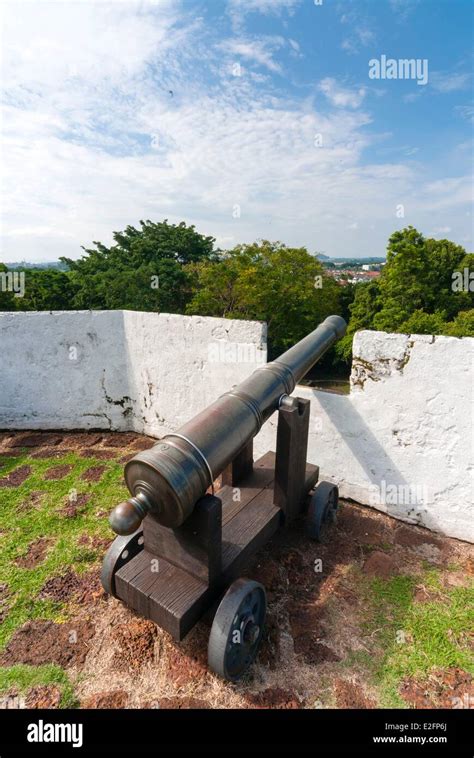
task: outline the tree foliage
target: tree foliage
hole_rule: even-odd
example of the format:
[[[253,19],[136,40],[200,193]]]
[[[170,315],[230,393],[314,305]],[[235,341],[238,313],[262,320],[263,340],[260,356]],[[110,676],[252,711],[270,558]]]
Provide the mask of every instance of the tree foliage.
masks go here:
[[[187,313],[204,315],[267,321],[269,341],[272,355],[285,350],[303,337],[328,315],[339,311],[339,301],[340,287],[325,273],[321,263],[304,248],[289,248],[282,244],[264,240],[257,243],[238,246],[227,253],[217,262],[207,262],[196,267],[196,293],[187,307]]]
[[[474,336],[474,268],[474,256],[449,240],[428,239],[412,227],[397,231],[389,238],[386,263],[379,278],[366,283],[342,286],[329,276],[319,260],[304,248],[291,248],[279,242],[262,241],[238,246],[224,253],[215,250],[213,237],[200,235],[192,225],[146,221],[113,234],[113,244],[109,246],[97,241],[92,248],[83,248],[84,254],[79,260],[61,259],[67,270],[25,268],[25,292],[20,298],[4,284],[0,289],[0,310],[131,309],[135,310],[194,314],[267,321],[271,357],[300,340],[330,313],[339,313],[349,322],[347,334],[336,346],[335,353],[339,366],[350,364],[353,334],[360,329],[374,329],[395,332]],[[8,273],[0,263],[0,275]]]
[[[7,277],[8,273],[8,269],[4,264],[0,262],[0,311],[12,311],[16,310],[16,299],[14,293],[9,286],[9,282]]]
[[[60,259],[68,265],[76,290],[72,306],[78,308],[107,309],[132,309],[146,311],[182,312],[191,296],[190,281],[188,270],[189,265],[212,257],[214,250],[214,238],[198,234],[193,226],[188,226],[183,222],[169,225],[167,220],[156,224],[148,220],[140,222],[140,230],[128,225],[123,232],[114,232],[113,237],[115,244],[109,247],[99,242],[94,242],[95,248],[84,249],[86,255],[76,261],[65,258]]]
[[[373,329],[390,332],[429,334],[443,334],[455,336],[472,336],[472,310],[474,306],[474,282],[469,283],[469,272],[474,270],[474,256],[449,240],[438,240],[426,238],[412,226],[394,233],[389,239],[386,263],[378,280],[356,285],[355,297],[350,307],[351,316],[347,334],[337,346],[337,353],[342,360],[350,361],[353,335],[358,329]]]

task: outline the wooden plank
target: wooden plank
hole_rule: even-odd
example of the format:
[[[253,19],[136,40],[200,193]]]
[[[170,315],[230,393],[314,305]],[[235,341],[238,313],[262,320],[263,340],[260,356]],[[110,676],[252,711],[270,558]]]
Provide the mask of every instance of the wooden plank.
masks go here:
[[[114,577],[117,597],[135,610],[143,615],[147,615],[147,608],[146,603],[143,598],[143,594],[137,595],[136,590],[136,586],[147,586],[150,579],[156,580],[156,573],[151,571],[151,567],[155,565],[150,562],[157,558],[143,550],[117,572]]]
[[[130,607],[154,621],[178,640],[183,639],[209,606],[240,572],[248,560],[273,534],[278,528],[281,511],[271,504],[272,490],[264,487],[260,496],[251,501],[223,530],[224,549],[223,556],[225,564],[217,582],[211,587],[163,558],[159,558],[159,572],[152,578],[150,567],[151,561],[157,557],[145,550],[116,574],[117,595]],[[139,557],[138,565],[130,566]]]
[[[255,497],[260,493],[263,488],[271,486],[274,479],[274,472],[273,467],[267,465],[268,459],[265,455],[265,461],[257,462],[252,473],[238,489],[228,486],[223,487],[218,493],[223,505],[222,522],[223,526],[226,524]]]
[[[314,488],[318,481],[319,477],[319,467],[315,465],[307,463],[306,466],[306,472],[304,489],[303,496],[303,501],[310,491]]]
[[[222,571],[212,586],[161,556],[156,555],[145,549],[118,571],[115,577],[117,596],[129,606],[152,620],[168,632],[177,640],[181,640],[190,630],[212,604],[216,602],[232,581],[240,575],[249,559],[266,543],[277,530],[281,521],[281,510],[273,504],[274,453],[268,453],[254,464],[254,470],[241,489],[241,503],[234,503],[232,499],[233,488],[228,486],[218,492],[224,508],[222,532]],[[305,495],[316,483],[319,471],[318,467],[306,464]],[[158,572],[151,572],[152,561],[158,559]]]
[[[305,477],[310,407],[310,401],[296,398],[293,407],[281,407],[279,411],[277,434],[277,447],[275,471],[274,498],[275,505],[281,508],[285,517],[285,524],[288,525],[301,511],[304,498]]]
[[[212,588],[177,567],[168,564],[166,570],[154,586],[149,598],[149,618],[166,630],[177,640],[182,640],[204,613],[214,597],[218,596],[220,587],[215,584]]]
[[[222,473],[222,482],[223,486],[235,487],[250,476],[253,470],[253,437],[248,444],[242,448],[242,449]]]
[[[273,489],[265,488],[242,510],[237,513],[234,518],[223,527],[222,563],[223,569],[223,579],[227,583],[236,577],[249,558],[263,546],[277,530],[281,521],[281,510],[273,505]]]
[[[206,495],[197,502],[193,512],[183,525],[175,529],[168,528],[158,523],[152,515],[148,515],[143,522],[144,546],[147,551],[165,559],[174,565],[183,569],[196,578],[212,585],[220,573],[221,568],[222,508],[221,498],[211,495]]]

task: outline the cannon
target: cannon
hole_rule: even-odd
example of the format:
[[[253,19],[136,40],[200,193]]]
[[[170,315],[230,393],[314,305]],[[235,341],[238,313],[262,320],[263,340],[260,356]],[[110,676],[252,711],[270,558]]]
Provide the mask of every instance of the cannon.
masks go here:
[[[218,676],[237,682],[253,662],[262,639],[266,609],[266,591],[260,583],[239,576],[249,560],[280,528],[288,528],[295,518],[305,514],[307,535],[320,540],[327,526],[335,521],[338,503],[338,488],[332,483],[319,481],[319,468],[306,462],[310,401],[290,396],[297,384],[335,341],[344,335],[347,323],[339,316],[329,316],[316,329],[274,361],[260,367],[174,433],[167,434],[150,449],[139,453],[125,465],[124,476],[131,497],[115,507],[109,521],[117,536],[104,557],[101,578],[104,590],[167,631],[180,642],[203,615],[215,611],[208,644],[208,665]],[[270,452],[253,462],[253,440],[266,420],[278,411],[276,453]],[[216,491],[216,480],[221,474],[221,487]]]

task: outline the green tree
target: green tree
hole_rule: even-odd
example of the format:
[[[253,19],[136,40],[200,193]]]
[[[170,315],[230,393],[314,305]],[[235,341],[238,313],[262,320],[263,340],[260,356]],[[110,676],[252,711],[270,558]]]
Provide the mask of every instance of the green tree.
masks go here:
[[[8,274],[8,269],[6,265],[0,262],[0,311],[12,311],[16,310],[17,302],[18,298],[16,298],[12,290]]]
[[[373,328],[388,331],[400,331],[411,315],[418,311],[422,311],[427,314],[436,314],[444,321],[450,320],[461,310],[471,307],[474,303],[472,293],[453,290],[453,274],[462,264],[467,255],[463,248],[447,240],[425,239],[422,234],[412,227],[395,232],[390,238],[387,253],[387,262],[378,281],[381,307],[373,319]]]
[[[75,293],[75,288],[68,273],[54,269],[25,269],[24,273],[25,277],[25,292],[24,297],[18,299],[17,310],[24,311],[63,310],[69,310]]]
[[[213,258],[214,252],[214,238],[198,234],[193,226],[188,226],[183,222],[169,225],[167,220],[157,223],[148,220],[140,222],[140,230],[128,225],[123,232],[113,232],[114,245],[108,247],[99,242],[94,242],[95,248],[83,248],[86,255],[75,261],[65,258],[60,259],[68,265],[76,290],[73,306],[80,308],[106,309],[125,308],[146,311],[161,311],[182,312],[191,295],[190,265]]]
[[[442,333],[450,336],[461,337],[474,337],[474,309],[470,309],[459,312],[454,320],[445,325]]]
[[[354,286],[354,299],[349,305],[350,317],[348,323],[348,328],[345,336],[335,344],[335,352],[338,359],[343,362],[346,366],[350,366],[352,358],[352,347],[353,337],[356,331],[372,328],[375,314],[379,312],[381,308],[380,289],[376,279],[366,283],[359,283]]]
[[[328,315],[339,311],[339,286],[325,273],[322,264],[304,248],[289,248],[280,243],[263,240],[255,244],[240,245],[223,255],[219,261],[202,264],[195,268],[197,290],[185,312],[192,314],[267,321],[270,352],[272,356],[288,348],[303,337]]]
[[[444,334],[447,326],[443,312],[427,313],[419,308],[411,314],[406,321],[401,324],[397,330],[398,332],[410,334]]]

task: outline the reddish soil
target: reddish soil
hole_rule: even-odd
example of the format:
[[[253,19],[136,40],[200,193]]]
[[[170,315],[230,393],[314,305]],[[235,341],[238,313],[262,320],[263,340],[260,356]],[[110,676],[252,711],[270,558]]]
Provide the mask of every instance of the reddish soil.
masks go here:
[[[8,584],[2,583],[0,586],[0,625],[7,614],[9,610],[9,605],[8,607],[7,601],[10,596],[10,592]]]
[[[31,448],[35,447],[54,446],[59,444],[63,440],[63,436],[56,433],[41,432],[35,433],[28,432],[26,433],[16,434],[8,440],[6,442],[6,447]]]
[[[30,475],[32,470],[31,466],[27,465],[23,465],[13,471],[6,477],[0,479],[0,488],[11,487],[17,487],[21,485]]]
[[[107,538],[102,538],[96,535],[93,536],[86,533],[83,533],[78,539],[78,544],[84,546],[97,550],[100,549],[104,551],[108,548],[113,540],[113,537]]]
[[[74,466],[73,464],[64,464],[55,466],[47,470],[44,475],[44,480],[60,480],[64,478],[73,470]]]
[[[97,459],[108,460],[115,459],[117,456],[117,450],[113,449],[89,448],[85,448],[80,451],[80,456],[86,458],[93,457]]]
[[[270,612],[267,612],[262,642],[258,654],[258,662],[266,666],[272,670],[276,669],[281,658],[280,635],[280,625],[276,616]]]
[[[73,623],[58,624],[51,621],[34,620],[26,623],[16,631],[4,650],[0,655],[0,666],[9,666],[19,663],[36,666],[48,663],[54,663],[64,667],[83,664],[88,651],[88,644],[94,633],[94,627],[91,622],[77,620]]]
[[[334,683],[334,690],[336,698],[336,704],[337,708],[348,709],[369,709],[377,707],[376,701],[364,695],[360,685],[343,679],[337,679]]]
[[[2,446],[10,444],[14,436],[17,436],[17,434],[13,432],[3,431],[1,432],[0,433],[0,446]]]
[[[9,595],[9,589],[8,584],[4,583],[0,584],[0,603],[4,602]]]
[[[94,482],[99,481],[106,469],[106,466],[102,466],[93,466],[88,469],[82,474],[80,478],[85,481]]]
[[[81,702],[80,707],[83,709],[123,709],[127,707],[128,695],[124,690],[112,690],[97,693],[87,698]]]
[[[154,652],[155,642],[157,635],[157,628],[151,621],[139,618],[134,618],[127,622],[118,625],[113,629],[112,636],[118,643],[118,650],[114,653],[113,664],[118,670],[137,670],[154,661]]]
[[[167,673],[170,679],[179,687],[193,682],[205,676],[207,669],[207,646],[200,648],[196,645],[193,651],[189,651],[173,646],[168,650]]]
[[[67,435],[67,440],[65,440],[66,444],[76,450],[85,447],[92,447],[100,444],[103,438],[103,434],[95,432],[75,432]]]
[[[395,529],[395,542],[401,546],[411,548],[416,548],[424,545],[428,545],[442,549],[443,543],[441,539],[436,537],[427,530],[411,526],[402,525]]]
[[[130,452],[120,457],[117,462],[123,465],[127,463],[136,455],[136,451],[134,452]]]
[[[252,578],[264,585],[269,599],[276,593],[282,590],[287,583],[286,572],[282,566],[269,555],[264,561],[258,555],[258,563],[252,567]]]
[[[52,578],[46,581],[40,592],[39,597],[53,600],[59,602],[68,602],[73,601],[82,604],[92,603],[104,597],[104,593],[100,583],[98,574],[94,571],[79,575],[70,571],[63,575]]]
[[[458,668],[451,668],[446,670],[434,670],[426,680],[420,681],[414,678],[405,679],[400,688],[400,693],[403,699],[412,707],[420,709],[437,708],[474,708],[474,686],[473,677],[468,673]]]
[[[25,702],[26,708],[37,709],[56,709],[60,707],[61,694],[60,690],[56,687],[52,685],[41,685],[34,687],[28,691]]]
[[[61,458],[74,451],[69,449],[65,449],[61,447],[55,448],[50,448],[46,447],[44,448],[40,448],[34,452],[33,451],[30,455],[31,458],[40,460],[47,459]]]
[[[146,437],[139,437],[131,446],[134,451],[146,450],[150,448],[157,443],[157,439]]]
[[[387,579],[396,574],[398,570],[396,561],[389,555],[380,551],[374,551],[365,562],[363,568],[364,573],[370,576]]]
[[[21,512],[26,512],[31,510],[31,508],[38,508],[40,505],[43,497],[46,493],[43,491],[32,491],[24,502],[19,506],[18,510]]]
[[[23,568],[33,568],[43,561],[47,552],[48,547],[54,540],[47,538],[39,538],[29,544],[27,553],[23,556],[20,557],[15,560],[15,564]]]
[[[103,446],[106,447],[126,448],[138,441],[143,439],[143,436],[135,433],[116,433],[114,434],[107,434],[103,436],[102,441]]]
[[[269,688],[255,695],[251,694],[245,696],[250,708],[267,709],[265,708],[280,709],[299,709],[303,707],[303,703],[295,693],[276,687],[274,688]]]
[[[204,700],[191,697],[185,697],[181,698],[177,697],[171,698],[161,698],[156,704],[150,703],[146,703],[141,707],[146,708],[173,709],[209,709],[211,706]]]
[[[380,545],[381,543],[393,541],[393,525],[384,518],[381,514],[364,512],[363,508],[350,506],[349,508],[341,508],[338,515],[338,528],[351,535],[352,539],[363,545]]]
[[[81,493],[76,496],[75,500],[71,500],[69,496],[66,498],[64,507],[59,511],[60,515],[68,518],[72,518],[76,517],[78,513],[81,509],[90,499],[92,495],[85,493]]]
[[[312,579],[312,570],[309,561],[309,555],[303,556],[301,552],[290,548],[285,551],[284,549],[278,554],[277,561],[282,564],[285,571],[288,586],[295,587],[302,583],[307,584],[309,579]]]

